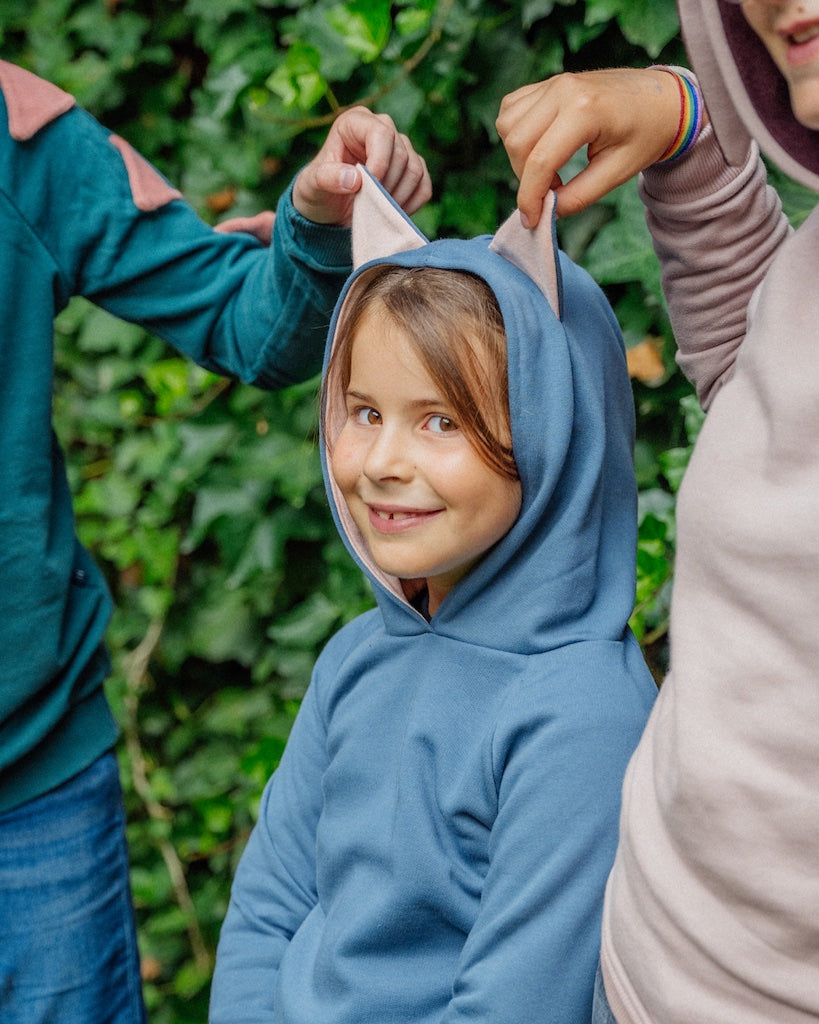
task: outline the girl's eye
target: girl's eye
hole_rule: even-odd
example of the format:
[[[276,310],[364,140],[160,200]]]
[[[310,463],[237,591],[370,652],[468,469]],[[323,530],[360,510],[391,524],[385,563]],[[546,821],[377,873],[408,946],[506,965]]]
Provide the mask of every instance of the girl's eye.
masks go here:
[[[432,432],[437,433],[446,433],[458,430],[456,423],[448,417],[441,415],[432,415],[426,422],[425,427]]]
[[[379,425],[381,421],[380,413],[375,409],[371,407],[358,407],[353,410],[353,418],[355,422],[364,425]]]

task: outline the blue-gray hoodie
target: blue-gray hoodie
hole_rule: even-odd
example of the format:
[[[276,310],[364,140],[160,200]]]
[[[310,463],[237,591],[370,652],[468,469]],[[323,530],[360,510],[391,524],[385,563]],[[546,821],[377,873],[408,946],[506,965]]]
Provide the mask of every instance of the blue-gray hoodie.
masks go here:
[[[239,867],[220,944],[212,996],[211,1022],[434,1024],[456,1021],[575,1024],[589,1021],[604,885],[614,855],[622,776],[652,704],[656,689],[627,624],[635,596],[636,490],[632,467],[633,408],[621,337],[605,298],[586,273],[556,251],[548,216],[545,259],[551,266],[553,308],[536,283],[483,238],[426,243],[380,262],[468,270],[485,279],[499,300],[508,337],[509,391],[514,452],[522,483],[522,511],[508,534],[455,586],[429,621],[410,605],[398,584],[373,567],[360,537],[345,531],[331,480],[327,486],[336,520],[351,551],[373,582],[378,607],[341,629],[321,654],[281,764],[264,793],[259,819]],[[526,236],[514,217],[492,244],[514,255],[516,235]],[[387,217],[401,215],[374,185]]]

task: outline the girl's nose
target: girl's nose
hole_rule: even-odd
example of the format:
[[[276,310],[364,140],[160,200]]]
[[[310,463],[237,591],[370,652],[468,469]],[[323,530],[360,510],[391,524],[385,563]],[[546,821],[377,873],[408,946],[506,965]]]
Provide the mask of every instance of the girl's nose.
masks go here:
[[[394,480],[404,480],[410,478],[412,471],[412,463],[409,456],[407,439],[397,430],[383,426],[377,430],[364,459],[363,470],[366,476],[373,481]]]

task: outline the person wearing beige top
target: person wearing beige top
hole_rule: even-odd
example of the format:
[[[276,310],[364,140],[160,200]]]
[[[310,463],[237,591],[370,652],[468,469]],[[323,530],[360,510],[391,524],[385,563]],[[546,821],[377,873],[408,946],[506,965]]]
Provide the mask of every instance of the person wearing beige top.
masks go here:
[[[706,107],[691,137],[668,159],[683,122],[679,69],[621,69],[561,76],[526,87],[505,99],[497,125],[520,181],[519,206],[530,223],[536,223],[545,191],[556,185],[560,214],[576,212],[637,172],[683,367],[708,414],[679,496],[677,557],[671,616],[671,668],[625,779],[618,851],[607,889],[595,1024],[806,1024],[819,1018],[819,289],[819,209],[793,232],[766,177],[760,151],[795,180],[819,192],[819,0],[678,0],[683,33],[695,76],[681,72]],[[554,176],[569,155],[588,144],[589,166],[565,185]]]

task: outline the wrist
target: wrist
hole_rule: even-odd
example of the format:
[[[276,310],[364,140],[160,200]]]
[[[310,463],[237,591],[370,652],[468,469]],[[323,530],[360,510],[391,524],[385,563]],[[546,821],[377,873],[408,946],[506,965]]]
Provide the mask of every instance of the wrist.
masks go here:
[[[301,261],[309,263],[316,270],[348,273],[351,265],[350,229],[344,226],[320,223],[305,216],[294,203],[294,182],[280,197],[273,231],[279,233],[280,244],[288,251],[299,250]]]
[[[702,97],[695,77],[685,69],[661,65],[652,65],[650,70],[664,71],[673,77],[677,84],[679,97],[679,117],[675,135],[666,149],[657,160],[655,164],[666,164],[679,159],[693,147],[707,121],[707,116]]]

